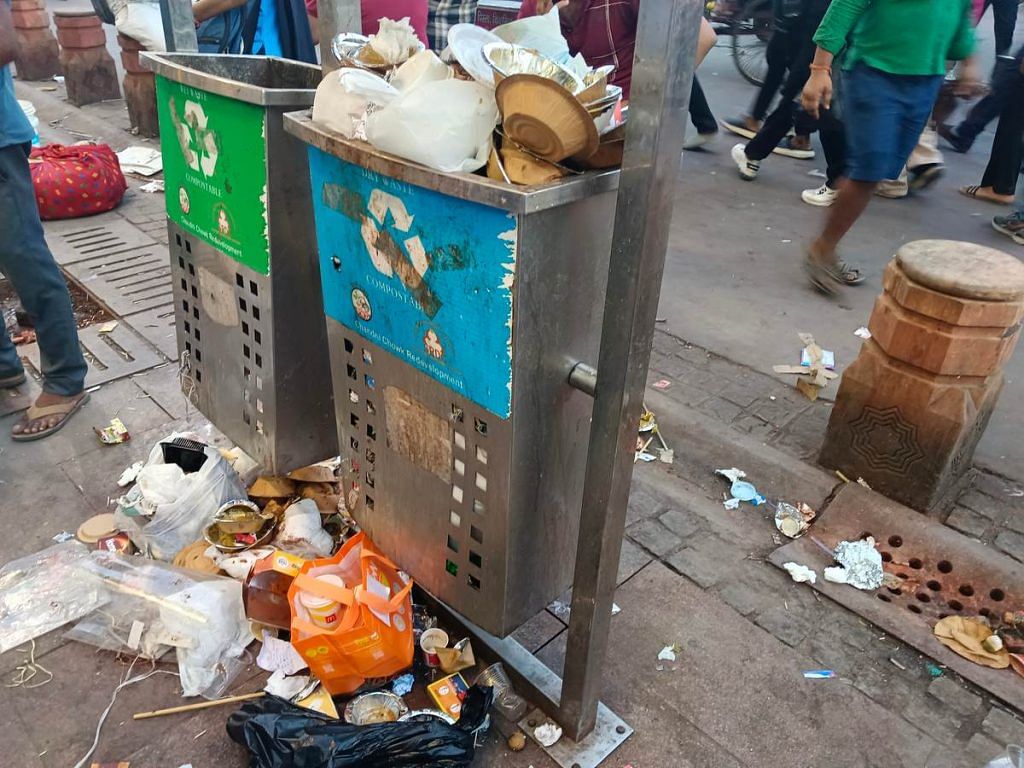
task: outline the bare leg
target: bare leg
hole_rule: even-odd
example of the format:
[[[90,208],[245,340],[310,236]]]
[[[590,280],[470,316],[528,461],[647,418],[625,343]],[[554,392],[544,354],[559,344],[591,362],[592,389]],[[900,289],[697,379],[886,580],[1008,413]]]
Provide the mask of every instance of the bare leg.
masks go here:
[[[876,186],[876,182],[868,182],[843,179],[839,184],[840,195],[835,204],[829,208],[826,224],[823,231],[810,247],[811,258],[815,261],[835,266],[838,262],[835,254],[838,244],[866,209]]]

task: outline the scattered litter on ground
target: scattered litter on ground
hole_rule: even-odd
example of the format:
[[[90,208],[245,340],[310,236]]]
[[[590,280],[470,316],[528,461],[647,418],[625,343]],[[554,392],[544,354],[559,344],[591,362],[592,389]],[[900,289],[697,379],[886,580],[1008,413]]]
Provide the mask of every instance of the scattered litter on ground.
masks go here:
[[[907,667],[897,660],[897,659],[890,657],[889,662],[894,666],[902,671],[906,671]]]
[[[731,482],[730,492],[732,497],[725,497],[723,504],[726,509],[737,509],[741,502],[747,502],[755,506],[763,505],[767,501],[757,490],[753,484],[742,479],[746,477],[746,473],[736,467],[729,469],[716,469],[716,474],[723,476]]]
[[[31,639],[29,649],[19,648],[18,652],[27,653],[28,657],[14,668],[11,681],[4,686],[10,688],[21,687],[27,689],[40,687],[50,682],[54,677],[53,673],[37,662],[35,658],[36,644],[35,639]],[[42,679],[36,680],[37,675],[41,675]]]
[[[639,424],[638,435],[635,452],[634,461],[652,462],[657,460],[663,463],[672,464],[674,460],[674,451],[667,444],[661,434],[656,419],[655,414],[644,405]],[[656,439],[660,447],[655,447],[656,453],[652,453],[648,450]]]
[[[870,536],[858,541],[842,541],[836,546],[833,555],[839,566],[824,568],[824,579],[830,582],[849,585],[862,590],[874,590],[881,586],[883,581],[883,571],[881,555],[876,548],[874,539]]]
[[[521,731],[517,731],[510,735],[507,741],[508,748],[514,752],[521,752],[526,747],[526,736]]]
[[[53,536],[51,540],[57,543],[62,543],[76,539],[74,534],[68,531],[63,531]]]
[[[774,519],[776,527],[779,531],[789,538],[797,538],[805,532],[817,515],[816,511],[804,503],[794,506],[786,502],[779,502],[776,507]]]
[[[139,146],[130,146],[117,153],[122,173],[132,173],[146,177],[155,175],[163,170],[162,158],[160,150],[151,147]]]
[[[872,339],[872,335],[869,329],[865,326],[861,326],[854,331],[854,335],[864,340]]]
[[[163,180],[155,180],[145,183],[139,187],[139,191],[146,193],[161,193],[165,191],[165,185]]]
[[[562,729],[556,724],[548,722],[537,727],[534,731],[534,736],[538,743],[547,748],[552,746],[559,741],[562,735]]]
[[[813,169],[806,174],[811,177],[827,179],[827,174],[823,171],[819,169]]]
[[[306,675],[289,676],[281,671],[274,671],[264,684],[264,691],[271,695],[291,701],[300,695],[310,685],[310,677]]]
[[[136,461],[125,469],[120,476],[117,482],[119,487],[126,487],[132,483],[137,479],[139,473],[142,469],[144,465],[142,461]]]
[[[836,677],[836,673],[832,670],[810,670],[803,672],[803,677],[807,679],[832,679]]]
[[[131,438],[129,431],[119,417],[112,418],[108,426],[101,428],[94,427],[94,431],[97,435],[101,443],[105,445],[114,445],[123,443],[129,441]]]
[[[392,683],[392,692],[399,696],[404,696],[411,692],[415,683],[415,677],[411,674],[403,674],[395,679]]]
[[[191,712],[214,707],[251,700],[264,697],[265,692],[261,691],[253,693],[236,695],[205,701],[192,703],[153,711],[140,712],[133,714],[133,720],[142,720],[149,719],[186,712]]]
[[[290,642],[279,639],[265,628],[262,633],[262,646],[256,659],[256,663],[261,669],[271,672],[280,672],[286,675],[293,675],[308,668],[308,664],[298,653]]]
[[[930,677],[935,678],[941,677],[943,674],[943,669],[937,665],[931,662],[926,662],[925,667]]]
[[[106,334],[110,333],[118,327],[119,321],[115,320],[111,320],[102,324],[98,328],[98,333],[102,334]]]
[[[796,388],[810,400],[815,400],[826,385],[832,380],[838,378],[838,374],[833,370],[835,366],[834,353],[823,349],[816,343],[812,335],[800,332],[799,337],[804,346],[801,352],[801,364],[796,366],[792,365],[773,365],[773,370],[777,373],[797,376]]]
[[[789,574],[794,582],[816,584],[817,575],[815,571],[807,566],[793,562],[787,562],[782,566]]]
[[[658,661],[667,661],[672,662],[676,661],[676,655],[681,649],[677,643],[672,645],[669,645],[662,648],[657,657]]]
[[[1000,644],[998,650],[993,651],[986,648],[985,642],[995,634],[991,628],[977,620],[955,615],[938,620],[933,630],[936,637],[941,643],[959,655],[981,665],[998,669],[1006,668],[1010,663],[1008,651]]]
[[[653,383],[652,387],[659,390],[664,390],[668,389],[671,385],[670,381],[665,379],[661,379]]]

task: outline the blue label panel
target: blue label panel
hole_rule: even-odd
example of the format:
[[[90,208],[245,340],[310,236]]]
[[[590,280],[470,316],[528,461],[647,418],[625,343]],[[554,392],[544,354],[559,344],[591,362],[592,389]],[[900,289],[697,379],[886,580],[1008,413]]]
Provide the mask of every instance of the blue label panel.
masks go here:
[[[312,148],[308,149],[325,311],[329,316],[497,416],[509,418],[511,396],[512,302],[517,234],[515,217],[505,211],[451,197],[375,173]]]

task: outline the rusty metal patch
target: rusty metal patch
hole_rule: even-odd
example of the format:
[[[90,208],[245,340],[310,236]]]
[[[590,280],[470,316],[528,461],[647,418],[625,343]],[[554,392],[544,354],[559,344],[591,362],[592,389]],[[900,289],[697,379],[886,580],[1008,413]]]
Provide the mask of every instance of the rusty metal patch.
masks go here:
[[[1006,556],[960,534],[937,521],[853,484],[844,486],[804,536],[774,551],[768,559],[780,569],[785,562],[796,562],[817,570],[820,576],[813,588],[922,652],[938,661],[1017,709],[1024,709],[1024,681],[1011,672],[978,666],[947,649],[934,638],[933,627],[940,618],[955,614],[967,617],[1000,617],[1004,612],[1024,609],[1024,566]],[[821,577],[824,567],[834,564],[816,541],[831,551],[840,541],[857,539],[872,535],[882,556],[885,573],[890,576],[879,590],[872,592],[827,582]]]
[[[385,387],[384,392],[386,435],[388,447],[414,464],[434,474],[447,484],[451,484],[452,462],[452,430],[447,420],[435,414],[407,393],[396,387]]]

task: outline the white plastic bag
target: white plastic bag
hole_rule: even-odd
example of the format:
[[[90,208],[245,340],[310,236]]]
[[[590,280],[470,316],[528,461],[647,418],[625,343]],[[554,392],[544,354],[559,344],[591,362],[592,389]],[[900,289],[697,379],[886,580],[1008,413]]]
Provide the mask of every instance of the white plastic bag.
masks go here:
[[[493,94],[487,87],[473,81],[451,79],[425,83],[400,96],[389,105],[369,115],[366,126],[368,141],[379,149],[444,172],[473,172],[486,164],[491,149],[492,133],[499,117]]]
[[[246,491],[235,472],[216,449],[208,446],[204,449],[208,458],[198,472],[181,475],[184,484],[174,489],[167,484],[177,473],[165,467],[161,446],[157,443],[139,476],[147,482],[137,482],[127,494],[118,500],[115,521],[119,529],[126,532],[141,552],[161,560],[171,560],[182,548],[200,539],[203,531],[211,523],[218,508],[228,501],[246,497]],[[175,433],[160,442],[165,442],[190,435]],[[155,493],[153,498],[146,497],[147,488]]]
[[[431,50],[424,50],[412,57],[395,70],[390,82],[391,86],[399,92],[404,93],[426,83],[440,81],[451,78],[453,73],[450,67],[446,64]]]
[[[284,513],[284,519],[273,543],[276,548],[295,554],[305,559],[323,558],[331,555],[334,549],[334,538],[322,527],[320,511],[312,499],[303,499],[288,506]]]
[[[347,138],[365,139],[365,121],[368,108],[388,105],[399,95],[398,91],[379,76],[363,70],[348,68],[327,75],[318,86],[314,99],[312,120],[338,132]]]
[[[104,604],[109,598],[100,581],[91,577],[84,567],[89,558],[89,550],[78,541],[68,541],[11,562],[0,568],[0,654],[87,614]]]
[[[146,51],[166,51],[164,32],[159,2],[154,2],[150,0],[131,0],[115,10],[115,26],[118,32],[137,41]]]

